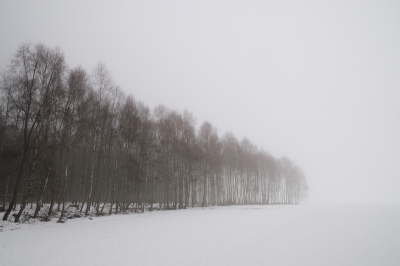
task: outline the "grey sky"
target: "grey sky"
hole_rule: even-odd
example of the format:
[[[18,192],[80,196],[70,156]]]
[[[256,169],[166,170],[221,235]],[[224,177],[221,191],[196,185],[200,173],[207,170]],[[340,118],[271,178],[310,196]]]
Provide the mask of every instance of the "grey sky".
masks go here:
[[[82,66],[90,72],[100,60],[105,63],[122,89],[152,108],[161,103],[172,109],[192,111],[197,118],[197,127],[206,119],[217,127],[220,136],[230,130],[239,139],[246,137],[256,145],[277,157],[285,155],[302,168],[308,180],[310,188],[309,202],[400,202],[400,1],[147,1],[32,1],[4,1],[0,1],[0,71],[4,69],[20,44],[24,42],[41,42],[49,46],[58,46],[64,51],[69,67]]]

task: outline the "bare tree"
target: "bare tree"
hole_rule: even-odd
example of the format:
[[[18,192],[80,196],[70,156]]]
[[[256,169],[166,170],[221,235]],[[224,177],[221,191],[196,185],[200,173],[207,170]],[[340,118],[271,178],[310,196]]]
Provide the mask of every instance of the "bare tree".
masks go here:
[[[38,150],[37,143],[37,138],[42,127],[41,126],[46,114],[44,112],[53,102],[56,90],[60,88],[65,67],[64,57],[58,48],[52,49],[46,47],[40,44],[33,46],[29,44],[24,44],[19,49],[6,74],[8,83],[3,88],[14,110],[21,110],[23,122],[20,131],[23,138],[23,145],[22,158],[19,167],[19,171],[14,189],[13,197],[8,209],[2,220],[6,221],[15,203],[19,187],[27,162],[30,150],[34,143],[34,152],[31,172],[31,178],[29,182],[29,188],[18,216],[16,218],[17,222],[24,208],[32,190],[33,184],[33,174],[35,170],[35,162]]]
[[[85,213],[86,216],[89,212],[92,201],[93,183],[94,168],[96,151],[98,138],[101,111],[102,112],[104,108],[106,108],[111,92],[115,86],[112,80],[111,76],[109,72],[103,63],[99,63],[95,69],[93,73],[93,85],[96,90],[97,96],[95,105],[93,106],[92,115],[93,128],[92,135],[92,152],[90,165],[89,184],[89,190],[87,196],[87,203]]]

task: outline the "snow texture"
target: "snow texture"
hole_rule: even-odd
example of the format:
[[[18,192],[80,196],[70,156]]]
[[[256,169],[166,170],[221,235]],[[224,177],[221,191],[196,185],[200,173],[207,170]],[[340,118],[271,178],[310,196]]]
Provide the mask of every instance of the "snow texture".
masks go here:
[[[128,215],[114,215],[110,217],[84,218],[69,220],[63,224],[51,223],[19,224],[17,230],[9,230],[0,233],[0,265],[27,265],[31,266],[40,265],[184,265],[333,265],[400,265],[400,204],[354,204],[352,205],[242,206],[203,208],[173,211],[157,211]]]

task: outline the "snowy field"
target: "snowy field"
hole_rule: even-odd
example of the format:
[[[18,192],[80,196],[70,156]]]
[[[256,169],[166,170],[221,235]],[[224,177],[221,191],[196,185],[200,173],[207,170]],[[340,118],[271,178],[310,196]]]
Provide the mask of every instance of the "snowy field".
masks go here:
[[[201,208],[173,211],[155,211],[142,214],[114,215],[110,217],[84,218],[69,220],[65,224],[49,223],[22,224],[14,230],[0,232],[0,265],[27,265],[31,266],[40,265],[172,265],[323,265],[400,265],[400,204],[355,204],[351,205],[248,206]]]

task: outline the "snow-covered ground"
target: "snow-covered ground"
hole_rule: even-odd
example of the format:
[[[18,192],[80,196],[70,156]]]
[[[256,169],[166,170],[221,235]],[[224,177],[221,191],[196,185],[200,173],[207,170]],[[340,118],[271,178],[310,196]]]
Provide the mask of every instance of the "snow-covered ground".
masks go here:
[[[158,211],[127,215],[114,215],[110,217],[84,218],[69,220],[63,224],[52,222],[18,226],[17,230],[9,230],[0,233],[0,265],[22,265],[26,266],[43,265],[181,265],[345,265],[400,265],[400,204],[354,204],[350,205],[244,206],[201,208],[173,211]]]

